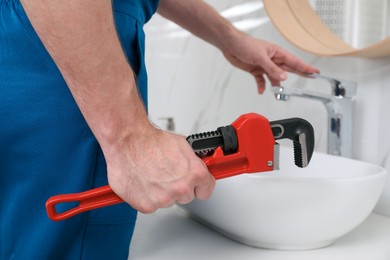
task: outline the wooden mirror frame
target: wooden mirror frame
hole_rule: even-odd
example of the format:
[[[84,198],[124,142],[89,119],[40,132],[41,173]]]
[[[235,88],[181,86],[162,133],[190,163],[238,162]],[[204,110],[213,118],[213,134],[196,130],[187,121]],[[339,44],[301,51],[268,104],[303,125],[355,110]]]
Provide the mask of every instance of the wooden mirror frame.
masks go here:
[[[336,36],[320,19],[312,8],[307,0],[263,0],[265,8],[270,18],[274,25],[286,39],[296,46],[303,50],[319,56],[354,56],[370,58],[376,58],[390,56],[390,37],[364,48],[358,49],[349,45]]]

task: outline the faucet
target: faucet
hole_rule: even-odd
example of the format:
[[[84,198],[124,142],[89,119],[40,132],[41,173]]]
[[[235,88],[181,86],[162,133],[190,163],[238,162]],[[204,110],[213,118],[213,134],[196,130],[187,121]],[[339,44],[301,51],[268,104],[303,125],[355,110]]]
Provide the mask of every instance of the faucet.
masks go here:
[[[328,126],[327,149],[328,154],[336,155],[345,157],[352,158],[352,152],[355,115],[355,110],[356,102],[355,97],[357,89],[357,84],[351,81],[339,80],[317,74],[310,74],[306,77],[313,78],[317,78],[325,80],[331,85],[332,90],[331,94],[325,94],[313,91],[295,88],[278,86],[273,86],[272,90],[277,100],[286,101],[288,100],[290,96],[296,96],[304,98],[314,99],[322,102],[325,106],[328,116]]]

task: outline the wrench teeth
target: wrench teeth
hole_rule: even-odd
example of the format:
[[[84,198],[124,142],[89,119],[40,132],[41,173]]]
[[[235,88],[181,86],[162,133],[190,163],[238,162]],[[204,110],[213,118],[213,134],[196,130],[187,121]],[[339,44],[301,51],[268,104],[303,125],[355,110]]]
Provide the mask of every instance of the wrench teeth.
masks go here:
[[[200,157],[204,157],[209,156],[213,154],[217,147],[221,147],[225,156],[233,153],[237,151],[238,147],[238,140],[236,132],[233,126],[229,125],[228,126],[220,127],[216,131],[212,131],[194,134],[187,137],[187,141],[191,146],[196,154]]]
[[[187,137],[187,140],[193,149],[196,155],[202,158],[211,155],[215,150],[217,146],[223,145],[222,134],[218,131],[208,131],[210,132],[205,132],[201,133],[193,134]]]
[[[302,147],[300,143],[298,142],[293,142],[294,152],[294,157],[295,165],[301,168],[305,167],[304,166],[303,157]]]

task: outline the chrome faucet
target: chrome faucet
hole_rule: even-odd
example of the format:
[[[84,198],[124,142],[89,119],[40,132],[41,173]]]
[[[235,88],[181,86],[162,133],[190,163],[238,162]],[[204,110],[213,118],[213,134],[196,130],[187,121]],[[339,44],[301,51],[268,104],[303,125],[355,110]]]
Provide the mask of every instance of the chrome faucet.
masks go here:
[[[328,124],[327,153],[352,158],[352,151],[355,115],[355,97],[357,89],[357,84],[354,82],[335,79],[317,74],[311,74],[306,77],[313,78],[317,78],[325,80],[331,85],[332,91],[330,95],[302,89],[278,86],[274,86],[272,89],[277,100],[287,101],[290,96],[295,96],[313,99],[321,101],[325,105],[328,115]]]

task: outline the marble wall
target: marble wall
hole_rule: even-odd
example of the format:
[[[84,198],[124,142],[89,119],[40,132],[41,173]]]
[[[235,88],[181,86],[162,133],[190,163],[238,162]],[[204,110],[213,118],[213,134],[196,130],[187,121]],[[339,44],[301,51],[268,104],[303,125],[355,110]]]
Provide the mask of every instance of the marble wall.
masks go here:
[[[170,117],[174,118],[177,133],[185,135],[202,131],[214,130],[219,126],[230,124],[241,114],[251,112],[262,114],[270,120],[274,120],[296,116],[307,119],[314,126],[316,134],[316,151],[326,152],[327,116],[324,106],[318,101],[296,98],[292,98],[286,102],[276,100],[269,89],[262,95],[258,95],[254,79],[250,75],[231,66],[216,48],[191,35],[176,25],[156,15],[145,27],[147,37],[146,46],[146,59],[149,75],[149,111],[151,120],[164,128],[165,122],[163,118]],[[307,62],[319,68],[323,75],[358,82],[357,107],[353,158],[385,166],[390,170],[390,86],[390,58],[368,59],[349,57],[319,57],[304,52],[292,45],[282,37],[269,20],[263,6],[262,1],[246,0],[209,0],[207,1],[237,27],[256,37],[276,43]],[[283,85],[292,87],[318,89],[325,92],[330,91],[329,87],[319,80],[303,79],[290,73],[288,79]],[[390,188],[388,186],[377,210],[390,216]]]

